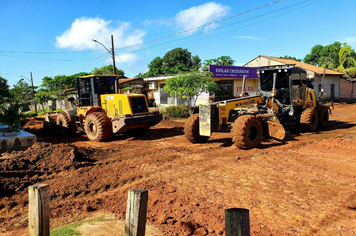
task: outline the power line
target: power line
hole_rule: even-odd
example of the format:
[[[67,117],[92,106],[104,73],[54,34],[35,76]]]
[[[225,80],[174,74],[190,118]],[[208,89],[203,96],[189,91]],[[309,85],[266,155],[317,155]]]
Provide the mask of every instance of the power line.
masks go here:
[[[171,37],[175,36],[189,32],[197,30],[204,27],[210,26],[217,23],[234,18],[260,9],[276,4],[283,1],[284,0],[278,0],[268,4],[240,13],[212,22],[199,26],[186,30],[176,33],[166,36],[148,41],[141,43],[124,47],[116,49],[119,50],[120,50],[138,46],[150,43],[161,40]]]
[[[168,38],[196,30],[204,27],[208,26],[227,20],[246,14],[255,11],[259,10],[278,3],[283,1],[285,0],[278,0],[267,4],[251,9],[244,12],[240,13],[221,19],[199,26],[186,30],[182,31],[169,35],[144,42],[115,49],[116,50],[120,50],[128,48],[136,47],[142,45],[154,42]],[[52,52],[34,52],[26,51],[22,52],[16,51],[1,51],[0,49],[0,53],[17,53],[38,54],[46,54],[67,53],[81,53],[86,52],[101,51],[99,50],[93,50],[73,51]]]

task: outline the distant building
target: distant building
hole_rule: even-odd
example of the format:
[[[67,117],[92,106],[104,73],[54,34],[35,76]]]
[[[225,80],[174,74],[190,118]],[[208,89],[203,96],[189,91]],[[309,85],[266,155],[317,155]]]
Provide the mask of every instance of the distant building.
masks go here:
[[[321,89],[321,83],[324,71],[324,68],[319,67],[311,65],[290,59],[265,56],[260,55],[247,63],[243,66],[250,67],[275,68],[298,67],[305,69],[307,72],[308,78],[314,80],[314,89],[317,95],[318,95]],[[342,78],[343,73],[338,72],[331,70],[327,69],[325,70],[324,87],[324,91],[325,96],[331,98],[336,99],[340,99],[340,82]]]
[[[242,90],[242,79],[245,74],[247,77],[246,88],[246,92],[250,95],[256,94],[258,87],[258,83],[257,68],[253,68],[233,66],[220,66],[210,65],[209,69],[213,74],[212,78],[217,84],[220,89],[220,92],[216,94],[210,94],[204,93],[198,97],[196,105],[205,104],[210,101],[218,101],[230,99],[237,97],[239,97],[240,93]],[[149,83],[149,88],[147,96],[150,102],[154,101],[156,105],[163,106],[161,107],[176,105],[182,105],[187,103],[186,99],[176,98],[170,95],[163,90],[164,85],[166,84],[166,80],[173,77],[176,77],[177,75],[172,76],[168,76],[156,77],[145,78],[144,80]]]

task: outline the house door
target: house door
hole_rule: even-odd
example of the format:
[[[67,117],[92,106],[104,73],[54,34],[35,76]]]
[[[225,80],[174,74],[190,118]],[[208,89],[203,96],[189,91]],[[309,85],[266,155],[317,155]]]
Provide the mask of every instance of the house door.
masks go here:
[[[331,84],[330,93],[330,97],[333,98],[335,97],[335,84]]]

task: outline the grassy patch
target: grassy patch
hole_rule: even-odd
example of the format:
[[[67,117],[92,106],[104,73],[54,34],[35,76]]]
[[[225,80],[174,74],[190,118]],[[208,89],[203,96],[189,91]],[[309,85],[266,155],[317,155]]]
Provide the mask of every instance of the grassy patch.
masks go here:
[[[50,235],[53,236],[67,236],[80,235],[80,232],[76,230],[77,228],[86,223],[96,222],[100,222],[105,220],[105,217],[101,217],[103,216],[100,217],[91,219],[88,219],[70,224],[65,226],[55,228],[51,230],[50,231]]]

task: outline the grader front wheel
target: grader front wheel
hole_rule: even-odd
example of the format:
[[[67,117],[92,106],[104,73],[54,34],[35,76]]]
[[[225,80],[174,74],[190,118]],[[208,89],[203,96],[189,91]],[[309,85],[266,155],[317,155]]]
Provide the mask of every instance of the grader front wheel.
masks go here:
[[[58,133],[62,134],[62,135],[66,134],[71,135],[76,133],[77,129],[75,122],[70,120],[70,118],[66,112],[62,112],[58,114],[56,120],[57,129]]]
[[[204,143],[208,141],[209,137],[207,136],[201,136],[199,133],[199,114],[194,114],[187,119],[184,130],[185,136],[189,142],[190,141],[192,143]]]
[[[317,108],[307,108],[302,112],[300,120],[300,123],[303,129],[308,132],[312,132],[316,130],[318,126],[319,119],[317,110],[315,109]]]
[[[324,128],[328,127],[329,121],[329,111],[328,107],[324,106],[321,106],[317,107],[317,110],[319,118],[319,126],[320,128]]]
[[[96,141],[101,142],[99,141],[104,141],[110,138],[112,133],[112,129],[111,120],[107,117],[105,113],[99,112],[93,112],[88,115],[85,119],[84,126],[85,132],[87,135],[88,139],[92,141]]]
[[[238,117],[233,124],[232,132],[233,138],[233,142],[238,148],[243,149],[248,149],[255,148],[259,146],[262,139],[263,134],[263,130],[261,122],[256,118],[252,115],[244,115],[239,117]]]

